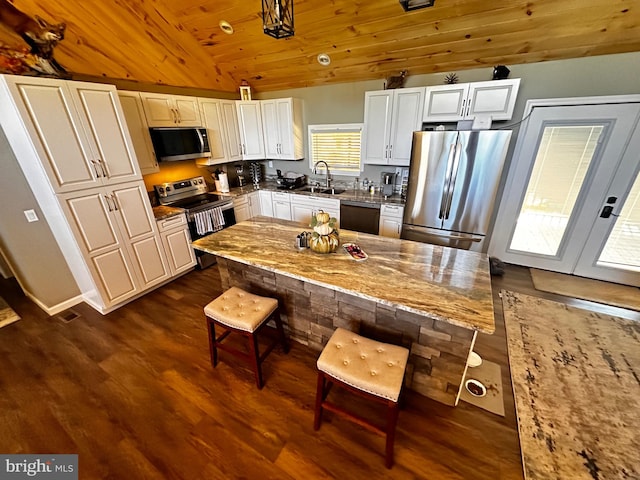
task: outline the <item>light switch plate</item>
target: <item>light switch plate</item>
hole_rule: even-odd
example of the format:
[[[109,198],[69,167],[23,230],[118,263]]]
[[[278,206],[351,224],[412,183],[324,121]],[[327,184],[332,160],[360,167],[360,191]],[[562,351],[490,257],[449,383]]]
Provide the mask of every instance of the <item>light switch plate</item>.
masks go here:
[[[25,217],[27,218],[28,222],[34,222],[39,220],[37,215],[35,211],[32,209],[30,210],[28,210],[24,211]]]

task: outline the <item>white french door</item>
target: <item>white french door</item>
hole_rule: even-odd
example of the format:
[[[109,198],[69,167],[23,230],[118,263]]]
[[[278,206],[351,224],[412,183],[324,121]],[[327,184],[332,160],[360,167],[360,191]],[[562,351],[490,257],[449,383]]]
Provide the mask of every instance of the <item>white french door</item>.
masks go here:
[[[632,285],[640,286],[640,129],[640,102],[566,106],[535,106],[520,135],[499,210],[489,250],[490,254],[510,263]]]

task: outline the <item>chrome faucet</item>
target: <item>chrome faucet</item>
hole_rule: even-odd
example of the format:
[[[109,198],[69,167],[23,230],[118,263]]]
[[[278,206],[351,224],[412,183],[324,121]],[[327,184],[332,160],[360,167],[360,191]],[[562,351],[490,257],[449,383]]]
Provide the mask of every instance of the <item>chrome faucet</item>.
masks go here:
[[[328,165],[325,161],[318,161],[314,164],[313,171],[314,175],[317,174],[317,166],[321,163],[325,164],[326,172],[326,188],[330,188],[330,173]]]

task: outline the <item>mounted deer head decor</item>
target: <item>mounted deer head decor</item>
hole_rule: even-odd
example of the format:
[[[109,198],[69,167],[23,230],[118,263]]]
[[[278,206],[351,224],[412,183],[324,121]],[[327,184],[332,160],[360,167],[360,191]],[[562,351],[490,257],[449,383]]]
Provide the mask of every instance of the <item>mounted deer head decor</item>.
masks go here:
[[[13,51],[12,63],[15,64],[17,59],[23,62],[24,72],[11,71],[6,73],[37,74],[67,78],[69,74],[53,59],[53,48],[64,39],[65,23],[61,23],[54,25],[50,24],[43,19],[37,16],[33,19],[16,8],[7,0],[0,0],[0,22],[10,28],[22,38],[31,49],[26,53],[24,48],[18,48]],[[6,57],[11,54],[12,50],[6,46],[2,46],[2,56]]]

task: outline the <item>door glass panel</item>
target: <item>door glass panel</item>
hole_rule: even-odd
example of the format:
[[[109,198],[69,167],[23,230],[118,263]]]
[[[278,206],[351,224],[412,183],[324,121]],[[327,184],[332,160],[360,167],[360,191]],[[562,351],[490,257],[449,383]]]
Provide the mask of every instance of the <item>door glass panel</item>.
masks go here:
[[[510,249],[531,253],[553,256],[557,255],[573,210],[598,144],[598,140],[604,128],[602,125],[582,125],[578,126],[545,126],[537,152],[533,169],[510,245]]]
[[[638,175],[622,210],[608,239],[597,263],[600,266],[606,266],[640,272],[640,175]]]

